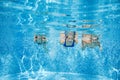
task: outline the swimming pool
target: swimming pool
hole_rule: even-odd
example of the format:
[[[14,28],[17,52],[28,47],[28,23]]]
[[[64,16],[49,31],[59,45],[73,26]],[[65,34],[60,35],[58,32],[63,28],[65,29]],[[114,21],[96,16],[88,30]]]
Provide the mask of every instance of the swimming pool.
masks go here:
[[[119,28],[120,20],[120,0],[93,0],[92,1],[88,0],[20,0],[1,0],[0,3],[0,80],[120,80],[120,31],[120,26]],[[66,47],[60,44],[60,33],[64,31],[65,32],[75,31],[78,35],[78,43],[73,46],[75,47]],[[101,49],[97,46],[91,47],[87,46],[83,51],[82,48],[82,40],[84,34],[97,36],[101,47]],[[46,46],[36,44],[34,41],[34,35],[37,34],[46,35],[47,41]],[[88,27],[83,27],[83,25],[88,25]]]

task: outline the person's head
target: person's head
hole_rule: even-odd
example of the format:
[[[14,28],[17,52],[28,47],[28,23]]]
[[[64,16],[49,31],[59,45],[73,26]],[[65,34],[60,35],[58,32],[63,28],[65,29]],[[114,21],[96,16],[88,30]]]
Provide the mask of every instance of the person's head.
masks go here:
[[[69,33],[66,37],[66,45],[72,45],[74,40],[74,35],[71,33]]]
[[[38,38],[38,36],[36,34],[34,37],[34,41],[36,42]]]
[[[34,37],[34,41],[39,44],[47,42],[46,41],[46,37],[41,35],[35,35]]]
[[[45,36],[41,36],[41,39],[44,44],[46,41],[46,37]]]

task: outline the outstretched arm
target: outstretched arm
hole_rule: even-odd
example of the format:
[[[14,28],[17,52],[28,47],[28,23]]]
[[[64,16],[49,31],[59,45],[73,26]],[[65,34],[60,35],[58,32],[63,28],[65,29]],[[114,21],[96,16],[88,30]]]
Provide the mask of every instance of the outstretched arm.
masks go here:
[[[65,34],[64,33],[60,33],[60,43],[63,44],[64,44],[65,40]]]
[[[78,43],[78,33],[76,33],[75,36],[75,42]]]

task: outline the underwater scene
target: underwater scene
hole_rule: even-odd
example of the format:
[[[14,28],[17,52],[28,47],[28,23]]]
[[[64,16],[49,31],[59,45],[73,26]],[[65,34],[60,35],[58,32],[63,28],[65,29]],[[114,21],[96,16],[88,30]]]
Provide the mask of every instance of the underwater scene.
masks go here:
[[[0,0],[0,80],[120,80],[120,0]]]

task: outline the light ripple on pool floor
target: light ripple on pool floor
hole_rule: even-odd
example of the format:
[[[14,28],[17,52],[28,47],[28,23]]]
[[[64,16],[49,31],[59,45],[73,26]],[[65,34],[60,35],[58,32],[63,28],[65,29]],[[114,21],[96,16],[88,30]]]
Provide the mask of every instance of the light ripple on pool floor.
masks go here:
[[[77,73],[67,72],[55,72],[44,71],[40,72],[27,72],[19,74],[9,75],[2,76],[1,75],[0,80],[16,80],[14,79],[18,80],[22,80],[24,79],[27,80],[25,79],[30,80],[113,80],[113,79],[98,75],[90,75]]]

